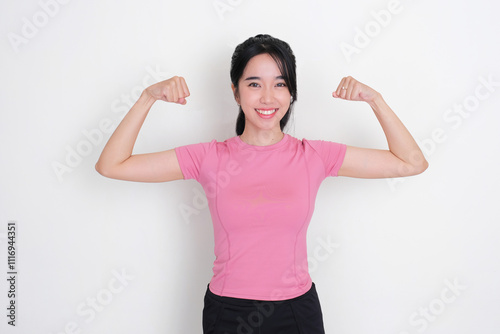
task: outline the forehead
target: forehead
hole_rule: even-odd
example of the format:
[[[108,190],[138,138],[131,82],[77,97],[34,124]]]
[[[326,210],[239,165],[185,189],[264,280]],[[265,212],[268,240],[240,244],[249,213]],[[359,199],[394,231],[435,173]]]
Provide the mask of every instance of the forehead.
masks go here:
[[[250,59],[245,68],[242,80],[248,76],[256,76],[264,78],[266,77],[270,77],[274,78],[281,75],[279,68],[275,60],[268,54],[260,54]]]

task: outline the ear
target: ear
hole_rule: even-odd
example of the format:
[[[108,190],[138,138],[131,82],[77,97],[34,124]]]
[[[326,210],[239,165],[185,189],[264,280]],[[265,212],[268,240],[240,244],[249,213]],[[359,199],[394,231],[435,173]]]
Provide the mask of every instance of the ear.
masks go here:
[[[234,85],[235,84],[231,84],[231,88],[233,92],[234,97],[238,105],[240,105],[238,90],[237,89]]]

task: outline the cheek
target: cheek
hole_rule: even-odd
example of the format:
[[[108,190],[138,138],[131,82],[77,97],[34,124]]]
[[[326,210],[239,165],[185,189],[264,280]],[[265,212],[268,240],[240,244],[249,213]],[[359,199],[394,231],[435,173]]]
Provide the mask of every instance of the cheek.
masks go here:
[[[288,93],[284,93],[281,97],[280,95],[280,100],[281,104],[285,106],[289,106],[291,103],[291,95],[287,92]]]
[[[288,89],[282,89],[276,92],[276,97],[279,97],[281,101],[282,100],[286,100],[290,101],[291,97],[291,95]]]
[[[240,93],[240,98],[244,104],[245,100],[246,102],[250,102],[254,101],[259,98],[258,94],[254,91],[248,90],[242,90]]]

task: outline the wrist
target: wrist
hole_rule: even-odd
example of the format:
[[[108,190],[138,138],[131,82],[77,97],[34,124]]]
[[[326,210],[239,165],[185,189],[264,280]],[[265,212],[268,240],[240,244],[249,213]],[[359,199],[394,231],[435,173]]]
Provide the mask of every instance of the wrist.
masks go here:
[[[385,104],[385,102],[381,94],[377,92],[376,92],[373,98],[369,101],[366,102],[375,110],[379,109],[381,106]]]
[[[145,89],[141,94],[138,100],[148,107],[150,107],[156,102],[156,98],[155,98],[149,93],[147,89]]]

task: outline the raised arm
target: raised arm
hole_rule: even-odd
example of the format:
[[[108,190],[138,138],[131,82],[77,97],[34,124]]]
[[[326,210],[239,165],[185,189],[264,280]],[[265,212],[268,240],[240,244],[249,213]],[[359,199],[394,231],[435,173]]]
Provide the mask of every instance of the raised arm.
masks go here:
[[[146,117],[155,101],[160,100],[182,104],[186,104],[186,99],[190,94],[184,79],[180,77],[174,77],[155,84],[145,89],[138,100],[120,123],[108,141],[95,167],[101,175],[111,178],[131,181],[150,182],[163,182],[184,178],[174,149],[153,153],[132,155],[133,150],[137,137]]]
[[[419,174],[426,170],[428,163],[417,144],[409,132],[400,120],[383,99],[381,94],[351,77],[345,77],[341,81],[337,89],[332,95],[336,98],[354,101],[363,101],[368,103],[374,112],[385,134],[389,149],[385,150],[371,149],[348,146],[343,163],[338,173],[339,176],[344,176],[364,178],[384,178],[408,176]]]

